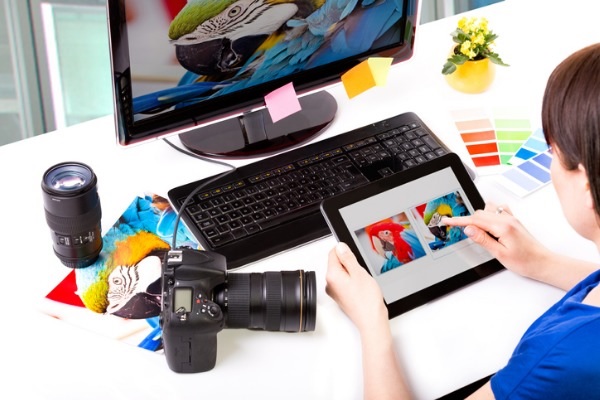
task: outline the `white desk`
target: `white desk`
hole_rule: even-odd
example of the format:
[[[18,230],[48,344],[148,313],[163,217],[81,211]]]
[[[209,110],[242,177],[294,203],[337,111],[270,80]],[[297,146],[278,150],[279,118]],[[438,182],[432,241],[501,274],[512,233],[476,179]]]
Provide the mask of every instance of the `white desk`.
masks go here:
[[[162,356],[130,346],[52,318],[38,311],[41,299],[68,271],[53,254],[43,210],[40,185],[43,172],[50,166],[69,159],[90,164],[98,176],[103,212],[103,228],[109,227],[136,195],[149,191],[165,195],[170,188],[221,171],[219,167],[179,154],[160,141],[125,150],[115,145],[111,116],[0,148],[2,226],[0,236],[2,251],[3,287],[0,297],[4,311],[1,397],[64,399],[102,398],[113,399],[259,398],[264,399],[357,399],[363,396],[359,341],[354,327],[324,291],[327,252],[335,244],[332,236],[244,268],[243,272],[291,269],[316,270],[318,288],[318,311],[316,332],[297,334],[227,330],[219,334],[217,367],[208,373],[185,375],[171,372]],[[571,52],[598,39],[594,0],[561,1],[508,0],[473,13],[488,17],[492,29],[500,35],[496,48],[510,68],[499,68],[494,86],[485,94],[472,96],[455,93],[446,85],[440,71],[452,42],[449,33],[455,28],[457,16],[418,27],[416,53],[410,61],[394,67],[387,86],[367,92],[349,101],[340,85],[329,90],[339,101],[339,112],[326,137],[405,111],[414,111],[465,160],[470,161],[448,113],[451,104],[523,104],[539,109],[545,80],[554,66]],[[558,290],[504,272],[398,317],[391,322],[398,350],[417,398],[436,398],[494,372],[505,363],[518,339],[530,322],[561,295]],[[495,184],[493,176],[481,176],[477,183],[486,199],[508,204],[525,225],[551,248],[587,259],[596,259],[596,249],[575,234],[565,222],[551,185],[521,200]]]

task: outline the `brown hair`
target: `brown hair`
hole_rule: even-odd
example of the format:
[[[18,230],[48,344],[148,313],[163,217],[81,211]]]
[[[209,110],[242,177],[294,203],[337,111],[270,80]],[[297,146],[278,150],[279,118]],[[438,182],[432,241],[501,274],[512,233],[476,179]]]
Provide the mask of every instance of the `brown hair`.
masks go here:
[[[568,170],[576,169],[580,163],[586,170],[597,214],[600,216],[600,43],[579,50],[568,57],[556,67],[549,78],[544,95],[542,109],[542,126],[547,143],[552,146],[556,146],[560,151],[560,162]]]

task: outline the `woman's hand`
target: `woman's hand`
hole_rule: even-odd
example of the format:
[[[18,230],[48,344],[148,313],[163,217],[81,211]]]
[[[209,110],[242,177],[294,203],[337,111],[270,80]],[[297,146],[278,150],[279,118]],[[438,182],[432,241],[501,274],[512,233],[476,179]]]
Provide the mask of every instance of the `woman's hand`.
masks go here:
[[[373,278],[358,262],[355,256],[345,243],[338,243],[336,247],[330,251],[326,279],[326,293],[334,299],[353,322],[362,334],[382,324],[388,325],[388,315],[379,286]]]
[[[478,210],[471,216],[462,217],[444,218],[443,223],[450,226],[464,226],[466,235],[486,249],[507,268],[519,274],[554,286],[567,291],[599,267],[596,263],[584,261],[562,254],[552,252],[535,239],[511,213],[509,208],[505,206],[497,207],[493,204],[487,204],[484,210]]]
[[[506,267],[521,275],[528,277],[534,277],[538,274],[537,268],[543,264],[543,260],[551,253],[525,229],[518,219],[514,217],[507,206],[498,207],[491,203],[486,205],[485,210],[477,210],[473,215],[462,217],[445,218],[441,221],[448,226],[463,226],[465,234],[488,251]]]
[[[379,286],[373,277],[363,268],[358,264],[357,259],[345,243],[339,243],[336,247],[330,251],[326,279],[326,291],[339,305],[358,328],[361,338],[362,356],[364,380],[364,400],[372,400],[410,399],[411,395],[396,356],[393,339],[388,320],[388,315]]]

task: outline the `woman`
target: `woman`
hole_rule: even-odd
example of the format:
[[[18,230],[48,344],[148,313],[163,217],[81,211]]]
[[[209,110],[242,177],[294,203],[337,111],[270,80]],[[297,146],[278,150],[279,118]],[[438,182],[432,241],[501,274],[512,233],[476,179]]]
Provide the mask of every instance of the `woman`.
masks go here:
[[[465,234],[488,251],[512,271],[568,291],[565,297],[534,322],[524,335],[507,364],[469,398],[492,399],[518,398],[547,399],[600,398],[600,266],[551,252],[532,237],[507,208],[488,204],[485,209],[465,217],[444,218],[444,223],[451,226],[463,226]],[[576,52],[561,63],[550,76],[543,99],[542,124],[546,139],[553,152],[551,169],[552,181],[567,220],[577,233],[596,244],[600,251],[600,43]],[[373,399],[410,398],[410,391],[405,382],[394,352],[392,338],[380,289],[367,272],[359,266],[354,256],[345,244],[341,243],[330,252],[326,290],[356,325],[361,335],[363,358],[365,397]]]

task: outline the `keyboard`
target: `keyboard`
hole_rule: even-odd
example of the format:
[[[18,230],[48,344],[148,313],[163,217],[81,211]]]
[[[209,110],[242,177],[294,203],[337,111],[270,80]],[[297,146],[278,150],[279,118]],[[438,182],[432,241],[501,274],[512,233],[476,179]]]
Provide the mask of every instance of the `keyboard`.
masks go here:
[[[275,254],[329,235],[330,231],[320,211],[320,203],[324,199],[367,184],[386,176],[420,165],[449,152],[447,146],[413,113],[405,113],[387,119],[239,167],[235,171],[203,188],[190,200],[184,211],[179,210],[189,194],[211,177],[171,189],[168,193],[169,201],[182,214],[181,218],[204,249],[218,252],[226,257],[228,270],[235,269]]]

